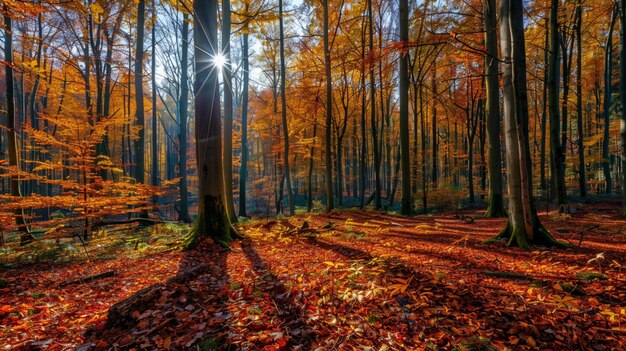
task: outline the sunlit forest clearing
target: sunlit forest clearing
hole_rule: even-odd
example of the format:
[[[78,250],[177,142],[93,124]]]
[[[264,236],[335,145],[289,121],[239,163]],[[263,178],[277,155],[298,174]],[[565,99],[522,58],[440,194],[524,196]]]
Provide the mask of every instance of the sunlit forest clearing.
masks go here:
[[[13,350],[615,350],[626,348],[626,66],[626,0],[468,0],[462,1],[352,0],[132,0],[0,0],[2,57],[0,79],[0,349]]]

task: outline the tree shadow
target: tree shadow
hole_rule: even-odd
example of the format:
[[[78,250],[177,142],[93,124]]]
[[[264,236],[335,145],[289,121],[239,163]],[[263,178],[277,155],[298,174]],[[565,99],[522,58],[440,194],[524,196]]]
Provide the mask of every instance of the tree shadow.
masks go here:
[[[277,308],[276,316],[281,319],[281,329],[290,337],[286,347],[291,348],[299,347],[299,349],[306,350],[310,349],[312,341],[315,336],[315,332],[307,324],[305,320],[306,316],[306,304],[300,304],[301,308],[295,303],[296,295],[291,289],[287,288],[283,282],[274,274],[268,265],[259,254],[253,246],[250,240],[246,238],[241,245],[242,251],[252,266],[254,271],[259,278],[257,284],[261,289],[271,300]]]
[[[109,308],[107,319],[103,326],[96,326],[85,333],[86,341],[78,350],[139,349],[187,349],[198,343],[206,345],[210,349],[229,349],[225,337],[229,327],[230,314],[227,309],[229,278],[227,271],[227,263],[228,251],[218,247],[209,240],[201,243],[196,249],[186,252],[180,262],[177,274],[164,282],[141,289],[126,299],[119,302]],[[149,274],[149,272],[139,272],[136,274]]]

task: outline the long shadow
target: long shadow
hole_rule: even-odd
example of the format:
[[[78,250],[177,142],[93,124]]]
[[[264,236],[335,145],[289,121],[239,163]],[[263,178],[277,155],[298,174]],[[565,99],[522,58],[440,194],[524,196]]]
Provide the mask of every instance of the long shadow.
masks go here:
[[[230,316],[227,310],[227,306],[229,277],[227,273],[227,252],[208,240],[201,243],[196,249],[186,252],[180,262],[177,274],[164,282],[141,289],[126,299],[119,302],[109,308],[107,319],[103,326],[91,328],[85,335],[86,341],[78,350],[138,349],[158,349],[185,350],[199,343],[210,345],[210,349],[231,350],[230,346],[226,344],[226,337]],[[137,274],[148,274],[151,272],[137,272]]]
[[[306,350],[310,349],[312,341],[315,336],[315,332],[307,325],[305,320],[306,316],[304,308],[299,308],[294,302],[293,296],[290,291],[276,275],[272,273],[271,269],[251,244],[250,240],[246,239],[242,243],[241,247],[244,254],[251,264],[256,274],[261,277],[260,286],[263,286],[263,292],[267,293],[270,298],[278,309],[277,317],[281,319],[283,331],[290,337],[286,347]]]

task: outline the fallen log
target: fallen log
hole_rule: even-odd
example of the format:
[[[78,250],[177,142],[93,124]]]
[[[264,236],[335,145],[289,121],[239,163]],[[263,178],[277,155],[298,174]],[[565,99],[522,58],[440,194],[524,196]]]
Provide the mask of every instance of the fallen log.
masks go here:
[[[59,284],[59,288],[63,288],[70,285],[76,285],[94,281],[99,280],[106,278],[115,276],[117,272],[113,271],[108,271],[86,277],[85,277],[70,281],[62,282],[64,283]]]

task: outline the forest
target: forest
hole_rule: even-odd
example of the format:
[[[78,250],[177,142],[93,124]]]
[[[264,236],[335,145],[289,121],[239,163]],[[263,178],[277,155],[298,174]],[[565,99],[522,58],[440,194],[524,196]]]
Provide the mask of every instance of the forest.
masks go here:
[[[0,348],[8,350],[588,350],[626,350],[626,229],[626,0],[0,0]]]

